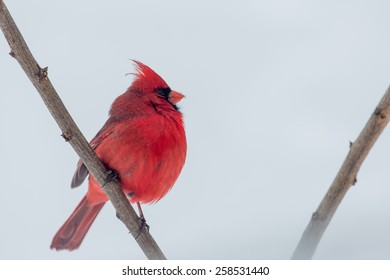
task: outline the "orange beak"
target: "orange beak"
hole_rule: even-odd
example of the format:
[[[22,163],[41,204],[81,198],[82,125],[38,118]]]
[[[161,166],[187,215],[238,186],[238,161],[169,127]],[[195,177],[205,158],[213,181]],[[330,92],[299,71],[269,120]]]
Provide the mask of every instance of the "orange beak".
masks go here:
[[[172,90],[171,91],[169,95],[169,102],[173,103],[171,104],[176,104],[182,100],[185,96],[182,94],[176,91]]]

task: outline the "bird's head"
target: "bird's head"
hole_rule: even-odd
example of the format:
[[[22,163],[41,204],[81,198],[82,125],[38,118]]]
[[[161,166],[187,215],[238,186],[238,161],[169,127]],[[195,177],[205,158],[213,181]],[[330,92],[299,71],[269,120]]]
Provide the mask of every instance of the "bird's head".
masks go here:
[[[164,80],[155,72],[151,68],[144,64],[138,61],[134,60],[132,61],[136,64],[137,73],[135,73],[136,79],[132,82],[131,88],[141,93],[143,97],[149,99],[151,103],[157,106],[171,105],[176,111],[177,109],[176,105],[182,98],[183,100],[184,95],[176,91],[172,90]]]

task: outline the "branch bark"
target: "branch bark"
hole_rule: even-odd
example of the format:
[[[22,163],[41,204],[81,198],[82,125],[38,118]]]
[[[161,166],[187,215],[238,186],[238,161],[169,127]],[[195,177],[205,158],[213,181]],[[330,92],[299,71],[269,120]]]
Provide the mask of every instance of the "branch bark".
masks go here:
[[[344,196],[350,187],[356,183],[357,174],[362,164],[370,150],[390,120],[390,87],[389,87],[355,142],[351,146],[350,150],[339,171],[325,196],[315,212],[313,213],[312,217],[303,234],[297,247],[292,255],[292,259],[311,259],[326,229]]]
[[[0,27],[9,44],[11,50],[10,55],[16,59],[39,93],[48,109],[62,131],[62,135],[66,141],[68,141],[100,185],[104,184],[107,177],[107,171],[104,165],[94,152],[68,112],[49,79],[47,68],[41,68],[31,53],[28,47],[9,12],[5,5],[3,0],[0,0]],[[106,183],[104,190],[111,201],[117,212],[117,216],[126,226],[144,252],[148,259],[165,259],[165,256],[151,235],[145,230],[139,233],[140,227],[140,223],[138,217],[122,190],[120,184],[116,181]]]

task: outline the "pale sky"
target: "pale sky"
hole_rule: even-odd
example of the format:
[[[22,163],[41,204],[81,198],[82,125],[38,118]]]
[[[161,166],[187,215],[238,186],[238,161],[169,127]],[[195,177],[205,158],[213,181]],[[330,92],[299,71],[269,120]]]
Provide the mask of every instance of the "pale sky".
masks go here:
[[[87,139],[91,139],[105,122],[111,102],[131,84],[134,68],[129,59],[137,59],[150,66],[166,80],[170,87],[187,95],[181,106],[184,116],[188,142],[187,161],[179,179],[169,194],[158,203],[143,208],[151,233],[169,259],[289,259],[310,218],[325,194],[349,150],[349,141],[355,140],[389,85],[390,45],[390,2],[385,1],[131,1],[5,1],[40,66],[49,66],[49,77],[65,104]],[[80,248],[72,252],[57,252],[49,249],[51,239],[85,194],[87,185],[71,190],[69,184],[79,157],[61,137],[61,133],[36,91],[16,61],[9,56],[9,48],[2,34],[0,40],[0,120],[2,156],[0,163],[3,181],[0,199],[0,259],[145,259],[144,255],[124,226],[116,217],[112,205],[107,204],[94,223]],[[358,175],[358,182],[347,194],[323,237],[314,259],[390,259],[390,166],[388,162],[390,151],[390,130],[386,129],[373,148]]]

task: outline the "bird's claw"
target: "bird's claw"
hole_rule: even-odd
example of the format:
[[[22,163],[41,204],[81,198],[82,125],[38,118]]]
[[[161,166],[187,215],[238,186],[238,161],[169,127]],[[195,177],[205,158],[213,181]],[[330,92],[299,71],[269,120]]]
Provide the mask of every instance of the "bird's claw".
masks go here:
[[[145,218],[143,217],[138,218],[140,219],[140,231],[144,231],[149,232],[150,227],[146,222]]]
[[[149,232],[150,227],[146,222],[145,218],[142,216],[143,217],[139,217],[138,220],[140,225],[138,235],[137,233],[136,239],[138,238],[141,233],[145,232]]]
[[[103,182],[102,188],[103,188],[109,183],[117,179],[118,179],[119,175],[118,172],[112,169],[108,169],[107,172],[107,176],[104,183]]]

